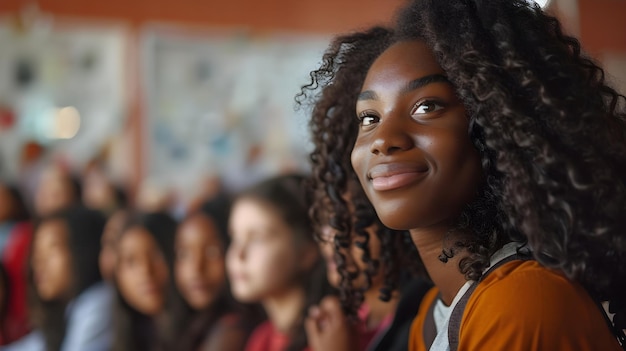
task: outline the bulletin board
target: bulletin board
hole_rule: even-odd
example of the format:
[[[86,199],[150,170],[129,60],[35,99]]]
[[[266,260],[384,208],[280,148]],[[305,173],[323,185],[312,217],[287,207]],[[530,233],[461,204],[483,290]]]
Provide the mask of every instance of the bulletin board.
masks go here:
[[[295,110],[294,97],[309,80],[309,72],[316,68],[328,43],[328,38],[278,34],[255,36],[236,30],[188,30],[177,28],[155,26],[144,31],[142,35],[142,58],[143,74],[142,84],[145,94],[145,147],[147,159],[145,174],[150,178],[179,187],[189,186],[202,177],[219,176],[228,189],[238,189],[262,178],[286,170],[307,171],[310,147],[305,110]]]
[[[0,114],[0,161],[2,165],[2,176],[10,178],[19,177],[24,147],[30,144],[40,145],[47,158],[61,158],[78,168],[98,153],[111,137],[117,134],[125,123],[127,112],[128,63],[127,58],[128,32],[122,25],[113,24],[59,22],[43,16],[26,25],[17,23],[15,18],[0,18]],[[75,125],[68,127],[66,117],[61,124],[55,118],[62,115],[69,118]]]

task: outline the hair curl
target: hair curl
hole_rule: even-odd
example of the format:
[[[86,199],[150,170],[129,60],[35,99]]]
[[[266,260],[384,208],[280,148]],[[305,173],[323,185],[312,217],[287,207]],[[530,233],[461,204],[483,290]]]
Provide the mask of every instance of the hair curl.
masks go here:
[[[391,43],[402,40],[422,40],[430,47],[467,110],[470,126],[468,131],[472,141],[481,155],[486,182],[477,200],[468,206],[459,220],[459,226],[476,234],[460,244],[470,253],[460,264],[460,269],[468,279],[478,279],[488,264],[490,255],[508,241],[527,241],[541,265],[562,271],[572,280],[580,282],[595,299],[609,302],[616,329],[626,328],[626,218],[623,214],[626,204],[626,115],[623,104],[626,98],[608,85],[601,67],[581,52],[581,46],[575,38],[563,34],[559,21],[525,0],[415,0],[399,12],[395,37],[376,35],[377,30],[337,39],[327,51],[321,68],[312,73],[312,84],[303,87],[302,93],[315,103],[310,125],[316,147],[312,157],[317,192],[327,195],[314,212],[324,207],[341,210],[346,206],[339,194],[354,175],[346,167],[357,129],[354,114],[355,101],[369,65]],[[345,231],[349,221],[336,215],[333,225]]]
[[[390,28],[375,27],[365,31],[341,36],[335,39],[325,53],[321,67],[310,74],[311,82],[303,87],[296,100],[300,106],[311,104],[312,110],[309,125],[315,147],[311,154],[312,170],[310,189],[313,199],[310,213],[317,234],[321,233],[324,226],[329,225],[336,230],[334,242],[338,269],[341,276],[340,295],[344,310],[353,317],[364,300],[364,292],[370,288],[372,278],[382,266],[384,270],[384,284],[381,290],[381,298],[387,301],[398,286],[401,275],[407,270],[400,267],[409,267],[410,272],[421,271],[421,261],[407,231],[390,230],[381,223],[359,184],[350,162],[350,152],[355,142],[358,129],[358,120],[354,117],[356,100],[369,66],[393,42],[394,34]],[[353,266],[348,267],[350,246],[354,241],[362,252],[361,260],[366,264],[365,272],[355,271]],[[376,226],[376,233],[381,243],[381,256],[379,260],[372,259],[369,250],[369,233],[366,228]],[[357,287],[353,283],[361,274],[365,275],[367,282],[365,286]],[[352,212],[346,200],[346,195],[353,206]]]

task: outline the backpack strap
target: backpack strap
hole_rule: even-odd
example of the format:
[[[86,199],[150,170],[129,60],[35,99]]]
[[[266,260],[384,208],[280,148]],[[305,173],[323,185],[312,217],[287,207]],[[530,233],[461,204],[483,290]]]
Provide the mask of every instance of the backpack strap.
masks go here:
[[[448,328],[448,338],[450,347],[450,351],[454,351],[458,350],[460,327],[465,308],[472,294],[475,290],[478,284],[493,271],[506,263],[517,260],[527,261],[532,259],[532,256],[519,253],[515,253],[500,260],[487,269],[478,281],[471,286],[460,299],[453,309],[450,316]]]
[[[434,309],[437,303],[440,298],[440,293],[435,298],[431,303],[425,318],[422,333],[423,331],[423,337],[424,345],[426,346],[426,350],[429,350],[433,343],[437,335],[437,331],[436,326],[434,319]]]

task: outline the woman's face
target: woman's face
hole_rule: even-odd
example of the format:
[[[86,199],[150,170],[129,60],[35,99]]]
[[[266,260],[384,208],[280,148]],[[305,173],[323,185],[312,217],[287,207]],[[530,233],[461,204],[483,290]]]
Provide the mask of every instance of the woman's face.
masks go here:
[[[368,72],[357,102],[356,114],[361,121],[357,139],[351,155],[352,164],[366,193],[383,223],[390,228],[402,230],[452,224],[465,206],[475,195],[482,178],[480,157],[468,135],[469,121],[463,105],[427,45],[419,41],[404,41],[392,45],[375,61]]]
[[[36,292],[42,300],[47,301],[70,298],[72,286],[72,275],[71,254],[68,242],[68,230],[66,224],[60,220],[51,220],[42,223],[38,228],[33,238],[31,264]]]
[[[116,240],[120,233],[126,217],[125,211],[117,211],[108,219],[101,238],[101,251],[99,257],[99,266],[102,277],[108,281],[112,280],[114,273],[117,255],[116,252]]]
[[[139,227],[133,227],[124,232],[118,243],[118,257],[116,273],[116,278],[119,291],[124,300],[134,309],[147,316],[156,316],[163,310],[167,296],[167,285],[169,281],[169,270],[165,259],[153,236],[146,229]]]
[[[181,226],[176,237],[175,246],[176,255],[175,270],[176,284],[182,296],[193,309],[200,310],[209,307],[215,300],[226,282],[223,244],[220,239],[217,227],[211,219],[203,215],[196,215],[185,221]]]
[[[304,250],[297,245],[293,231],[271,206],[252,199],[243,198],[236,202],[231,212],[230,223],[232,240],[227,253],[227,269],[233,295],[239,300],[245,302],[257,302],[284,292],[297,284],[296,280],[298,273],[303,269],[302,256]]]
[[[42,175],[35,197],[35,211],[40,216],[44,216],[72,205],[76,200],[77,195],[72,185],[71,180],[67,174],[55,168],[52,168],[45,171]]]

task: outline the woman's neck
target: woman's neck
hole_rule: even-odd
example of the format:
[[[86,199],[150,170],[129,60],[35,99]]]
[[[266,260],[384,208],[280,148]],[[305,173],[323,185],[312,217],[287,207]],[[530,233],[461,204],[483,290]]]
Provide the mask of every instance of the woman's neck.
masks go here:
[[[390,301],[387,302],[380,300],[380,288],[382,288],[382,284],[379,284],[370,288],[364,295],[364,301],[367,305],[369,309],[369,314],[365,322],[368,329],[376,328],[388,316],[395,313],[399,298],[399,295],[397,291],[393,291]]]
[[[451,247],[458,239],[458,235],[453,236],[450,232],[450,228],[446,226],[441,226],[437,227],[414,229],[410,231],[412,239],[419,252],[420,256],[429,275],[435,285],[440,290],[441,298],[446,305],[450,305],[460,289],[466,282],[464,275],[460,272],[459,265],[459,261],[468,255],[465,251],[456,252],[453,257],[448,259],[447,263],[443,263],[439,258],[445,245]]]
[[[303,289],[299,287],[295,287],[287,290],[281,293],[266,299],[262,303],[263,306],[270,320],[276,329],[282,333],[286,333],[290,332],[292,328],[302,317],[302,313],[305,303],[305,293]]]

